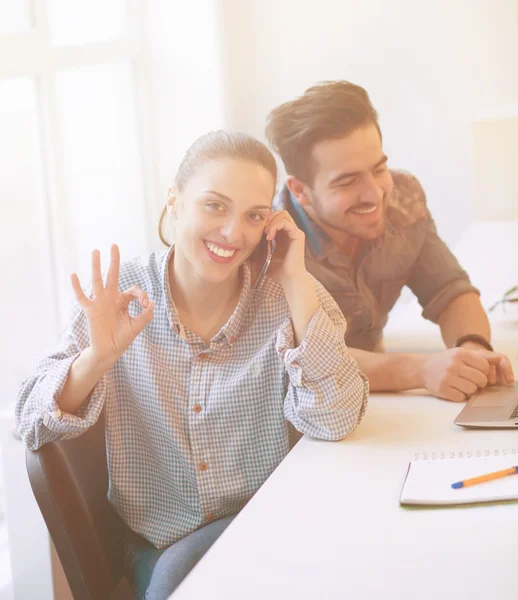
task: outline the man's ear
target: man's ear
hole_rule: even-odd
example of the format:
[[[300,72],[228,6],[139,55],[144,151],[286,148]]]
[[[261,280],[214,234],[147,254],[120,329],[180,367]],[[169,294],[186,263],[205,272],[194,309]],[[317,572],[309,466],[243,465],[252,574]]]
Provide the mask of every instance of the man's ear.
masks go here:
[[[286,185],[292,195],[298,203],[302,206],[307,206],[311,205],[308,195],[307,190],[307,186],[302,182],[293,176],[288,176],[286,179]]]

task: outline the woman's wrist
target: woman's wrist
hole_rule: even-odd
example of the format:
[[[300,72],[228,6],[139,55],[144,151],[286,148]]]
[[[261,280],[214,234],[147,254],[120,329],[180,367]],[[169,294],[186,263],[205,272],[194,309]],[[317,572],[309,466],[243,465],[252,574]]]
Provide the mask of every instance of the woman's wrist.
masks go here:
[[[296,291],[298,289],[314,288],[313,283],[306,269],[305,268],[297,272],[288,276],[284,276],[280,282],[286,294],[287,293],[292,290]]]
[[[283,283],[284,292],[290,309],[292,322],[295,335],[295,343],[297,347],[300,344],[306,335],[311,320],[319,307],[319,303],[314,284],[312,280],[307,273],[299,275],[301,276],[287,278]]]
[[[71,414],[76,414],[90,395],[95,386],[116,361],[113,357],[108,357],[102,358],[97,355],[90,346],[83,350],[72,364],[66,381],[62,391],[57,401],[58,406],[61,411]]]
[[[81,355],[85,362],[92,370],[102,374],[111,369],[120,357],[118,356],[106,354],[102,355],[98,353],[90,346],[81,351]]]

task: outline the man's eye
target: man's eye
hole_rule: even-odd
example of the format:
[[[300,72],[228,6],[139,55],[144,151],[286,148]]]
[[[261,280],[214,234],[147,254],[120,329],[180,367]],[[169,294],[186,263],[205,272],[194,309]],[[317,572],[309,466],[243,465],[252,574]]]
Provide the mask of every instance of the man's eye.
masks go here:
[[[355,181],[354,179],[352,180],[351,180],[341,183],[339,187],[342,188],[350,187]]]
[[[379,168],[374,172],[377,174],[383,174],[387,169],[386,165],[383,165],[385,166]]]

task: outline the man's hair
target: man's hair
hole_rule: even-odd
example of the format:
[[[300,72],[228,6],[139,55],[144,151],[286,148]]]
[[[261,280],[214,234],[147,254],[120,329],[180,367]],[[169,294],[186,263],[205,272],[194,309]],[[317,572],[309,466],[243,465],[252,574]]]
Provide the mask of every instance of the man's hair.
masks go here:
[[[307,89],[303,95],[272,110],[267,119],[266,136],[271,146],[280,156],[288,174],[311,186],[316,172],[312,154],[314,146],[321,141],[341,138],[366,125],[374,124],[380,133],[377,113],[371,103],[366,90],[359,86],[346,81],[324,81]]]

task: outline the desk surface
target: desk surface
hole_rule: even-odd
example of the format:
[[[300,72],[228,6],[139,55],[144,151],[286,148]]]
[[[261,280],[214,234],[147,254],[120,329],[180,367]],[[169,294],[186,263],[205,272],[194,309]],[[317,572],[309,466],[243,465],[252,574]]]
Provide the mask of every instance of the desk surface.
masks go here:
[[[452,508],[402,508],[398,501],[409,461],[415,453],[437,451],[518,448],[518,432],[514,430],[465,430],[454,425],[452,421],[462,406],[415,392],[399,394],[372,394],[364,420],[351,436],[339,443],[302,439],[173,595],[174,600],[196,600],[207,597],[217,600],[268,600],[398,599],[513,600],[517,597],[514,560],[518,554],[518,504],[505,504]],[[494,341],[499,350],[509,354],[518,373],[518,318],[495,319]],[[427,347],[441,341],[436,335]]]
[[[517,596],[514,560],[518,553],[518,506],[514,504],[458,508],[420,509],[399,507],[398,501],[408,462],[416,451],[518,447],[518,433],[514,431],[480,431],[459,429],[452,422],[460,406],[428,397],[373,395],[363,422],[352,436],[340,443],[327,443],[304,437],[175,593],[174,600],[198,600],[205,597],[220,600],[355,599],[481,599],[515,600]]]

